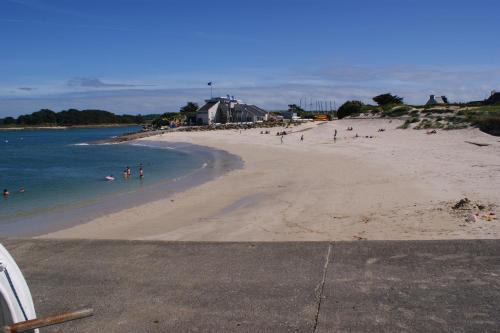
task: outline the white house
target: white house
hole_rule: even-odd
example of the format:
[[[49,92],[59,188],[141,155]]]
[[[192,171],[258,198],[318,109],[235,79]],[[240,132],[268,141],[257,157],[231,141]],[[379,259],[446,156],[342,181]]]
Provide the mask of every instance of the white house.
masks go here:
[[[258,122],[268,120],[269,116],[268,112],[254,105],[245,104],[240,100],[234,99],[234,97],[226,96],[228,97],[217,97],[206,100],[206,104],[199,109],[196,114],[196,123],[202,125],[208,125],[216,123],[226,124],[227,123]]]

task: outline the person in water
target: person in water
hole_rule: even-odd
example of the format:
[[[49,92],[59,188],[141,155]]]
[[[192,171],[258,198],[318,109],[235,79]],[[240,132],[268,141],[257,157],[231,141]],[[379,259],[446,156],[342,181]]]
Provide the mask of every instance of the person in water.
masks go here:
[[[19,189],[19,193],[24,193],[25,191],[25,189],[22,185]]]
[[[3,191],[3,195],[5,198],[9,197],[10,193],[9,193],[8,189],[4,189]]]
[[[145,176],[143,176],[143,171],[142,167],[139,167],[139,176],[141,179]]]
[[[131,170],[129,166],[127,166],[126,170],[127,168],[127,176],[130,176],[131,174]]]

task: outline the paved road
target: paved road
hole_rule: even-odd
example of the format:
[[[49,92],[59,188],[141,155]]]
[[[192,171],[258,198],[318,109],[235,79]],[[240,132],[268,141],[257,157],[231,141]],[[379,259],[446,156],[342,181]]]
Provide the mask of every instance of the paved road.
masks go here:
[[[16,259],[29,283],[39,316],[91,306],[97,311],[94,317],[48,329],[42,332],[221,332],[491,332],[498,332],[500,325],[500,241],[369,241],[322,243],[202,243],[178,242],[19,240],[7,239],[2,242]]]

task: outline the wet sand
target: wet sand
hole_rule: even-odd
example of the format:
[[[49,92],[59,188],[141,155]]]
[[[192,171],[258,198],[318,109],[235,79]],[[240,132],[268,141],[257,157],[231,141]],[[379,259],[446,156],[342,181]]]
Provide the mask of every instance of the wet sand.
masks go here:
[[[294,133],[285,136],[283,145],[275,134],[278,128],[272,129],[270,135],[259,134],[263,129],[213,131],[207,132],[175,132],[145,139],[154,141],[185,142],[216,148],[240,156],[245,163],[244,168],[230,172],[216,179],[166,198],[106,215],[87,223],[46,235],[43,237],[74,238],[183,240],[220,241],[260,241],[384,239],[449,239],[500,238],[500,220],[465,222],[467,211],[455,211],[451,207],[464,197],[485,206],[487,211],[497,212],[500,201],[500,139],[473,129],[441,131],[433,135],[426,135],[424,131],[396,129],[403,121],[380,119],[360,119],[306,124],[293,128]],[[333,142],[333,131],[338,130],[337,140]],[[465,141],[488,145],[478,147]],[[354,131],[345,131],[351,125]],[[303,133],[304,141],[299,140]]]

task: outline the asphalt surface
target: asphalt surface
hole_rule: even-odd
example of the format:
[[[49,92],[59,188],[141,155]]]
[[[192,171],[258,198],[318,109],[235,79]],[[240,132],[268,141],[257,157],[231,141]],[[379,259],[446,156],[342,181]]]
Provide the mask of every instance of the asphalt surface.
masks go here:
[[[45,329],[41,332],[328,332],[500,332],[500,240],[442,241],[381,241],[286,243],[216,243],[66,240],[41,240],[3,239],[3,243],[17,261],[29,284],[39,316],[91,307],[96,311],[93,317]]]

